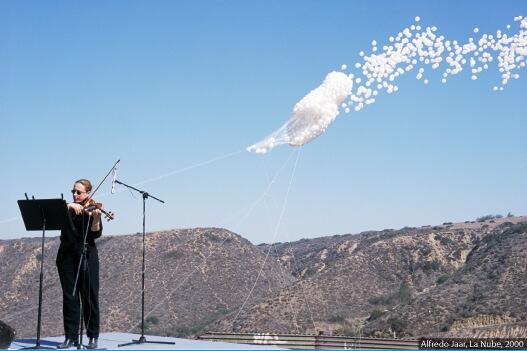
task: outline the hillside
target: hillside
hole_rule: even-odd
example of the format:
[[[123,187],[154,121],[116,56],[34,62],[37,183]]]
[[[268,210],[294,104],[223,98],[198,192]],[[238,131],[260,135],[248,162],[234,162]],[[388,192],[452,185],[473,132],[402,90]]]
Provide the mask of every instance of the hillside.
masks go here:
[[[236,331],[284,331],[313,333],[322,329],[329,334],[376,336],[391,336],[394,332],[400,336],[447,335],[454,336],[481,335],[526,336],[527,308],[523,302],[527,293],[526,270],[527,224],[525,216],[474,223],[447,224],[433,227],[407,228],[321,238],[274,245],[271,250],[277,260],[291,271],[297,281],[274,296],[245,310],[234,323]],[[229,316],[213,326],[220,330],[227,330],[234,321]],[[263,251],[268,251],[269,245],[260,245]]]
[[[198,334],[205,330],[246,332],[315,333],[321,331],[335,335],[386,337],[395,335],[400,337],[439,336],[527,336],[527,307],[524,302],[527,295],[527,217],[511,217],[483,221],[378,231],[305,239],[295,242],[255,246],[237,234],[219,228],[200,228],[147,233],[146,304],[148,334],[187,336]],[[137,331],[140,320],[141,247],[142,237],[137,235],[105,236],[99,240],[102,331]],[[0,241],[0,308],[3,320],[16,328],[20,337],[35,335],[40,238],[26,239]],[[59,238],[46,240],[43,327],[43,335],[62,334],[61,291],[54,262]],[[254,288],[267,251],[270,255]],[[240,309],[248,295],[248,302]]]
[[[194,333],[216,319],[236,308],[248,294],[260,269],[264,255],[246,239],[224,229],[208,228],[192,229],[150,233],[146,234],[146,246],[145,313],[154,310],[147,318],[148,333],[164,335],[186,335]],[[97,241],[100,260],[100,299],[102,331],[139,331],[141,314],[141,253],[142,235],[109,236],[103,237]],[[40,239],[39,238],[0,241],[0,308],[3,320],[16,328],[19,338],[36,334],[36,317],[37,313]],[[55,258],[59,242],[58,237],[46,240],[43,316],[42,335],[62,335],[62,294],[55,265]],[[290,284],[294,278],[271,261],[263,271],[249,303],[253,302]]]

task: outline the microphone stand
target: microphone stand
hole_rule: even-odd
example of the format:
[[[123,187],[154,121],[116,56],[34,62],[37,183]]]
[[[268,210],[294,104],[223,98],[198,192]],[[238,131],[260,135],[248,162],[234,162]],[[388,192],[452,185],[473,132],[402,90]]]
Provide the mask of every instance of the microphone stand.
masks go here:
[[[133,345],[139,345],[147,343],[162,344],[174,345],[176,342],[154,341],[147,341],[144,332],[144,324],[145,296],[145,229],[146,207],[146,200],[150,198],[154,199],[162,203],[166,203],[164,201],[152,195],[147,192],[126,184],[115,179],[115,183],[122,185],[139,193],[142,195],[143,203],[143,220],[142,225],[143,229],[142,238],[142,299],[141,332],[141,337],[137,340],[133,340],[127,343],[119,344],[118,347]]]
[[[80,260],[78,266],[76,277],[72,293],[72,295],[74,298],[77,291],[77,285],[78,285],[81,268],[82,266],[82,284],[86,284],[87,259],[87,243],[86,243],[88,232],[90,228],[90,220],[91,216],[88,216],[88,223],[85,229],[84,227],[82,248],[81,249]],[[79,299],[79,328],[78,341],[77,349],[82,349],[83,347],[82,343],[83,339],[84,308],[82,301],[81,293],[78,293]],[[88,326],[85,327],[88,328]]]

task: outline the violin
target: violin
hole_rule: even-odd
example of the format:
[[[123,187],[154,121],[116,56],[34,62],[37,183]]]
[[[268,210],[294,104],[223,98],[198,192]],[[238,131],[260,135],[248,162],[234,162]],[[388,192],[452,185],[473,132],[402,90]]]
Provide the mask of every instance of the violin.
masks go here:
[[[84,210],[88,212],[91,211],[98,209],[99,210],[104,214],[107,221],[113,220],[115,216],[113,212],[104,210],[103,208],[103,204],[99,202],[96,202],[94,199],[90,198],[89,199],[84,205]]]

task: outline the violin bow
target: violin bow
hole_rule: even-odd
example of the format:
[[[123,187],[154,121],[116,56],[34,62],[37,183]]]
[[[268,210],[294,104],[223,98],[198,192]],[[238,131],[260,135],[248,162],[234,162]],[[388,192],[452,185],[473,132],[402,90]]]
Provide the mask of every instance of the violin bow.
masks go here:
[[[100,182],[95,189],[87,199],[87,201],[88,201],[93,198],[94,195],[100,187],[112,172],[120,161],[120,159],[118,159],[106,175]]]

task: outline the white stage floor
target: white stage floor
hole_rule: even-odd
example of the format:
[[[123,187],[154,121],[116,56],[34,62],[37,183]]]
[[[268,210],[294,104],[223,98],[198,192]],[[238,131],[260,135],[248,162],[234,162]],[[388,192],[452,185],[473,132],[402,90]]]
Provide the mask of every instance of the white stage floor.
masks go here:
[[[144,350],[236,350],[262,350],[266,349],[279,350],[281,349],[271,346],[248,345],[232,343],[198,340],[184,339],[180,338],[145,335],[147,341],[166,341],[176,343],[171,345],[161,344],[151,344],[147,343],[139,345],[131,345],[123,347],[118,347],[119,344],[130,342],[139,338],[140,334],[121,333],[115,332],[113,333],[104,333],[100,335],[98,344],[100,348],[119,350],[137,349]],[[64,341],[64,336],[46,337],[41,339],[41,346],[46,347],[55,347]],[[35,339],[17,339],[11,344],[10,349],[15,350],[35,345]],[[84,345],[88,343],[88,339],[84,336],[83,341]],[[70,348],[71,351],[77,348]]]

